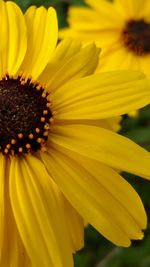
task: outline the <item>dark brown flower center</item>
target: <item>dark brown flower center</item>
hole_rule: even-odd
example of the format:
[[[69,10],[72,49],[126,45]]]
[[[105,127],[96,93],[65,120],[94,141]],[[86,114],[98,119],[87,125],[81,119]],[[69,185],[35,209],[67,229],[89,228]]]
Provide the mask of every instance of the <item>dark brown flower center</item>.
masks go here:
[[[32,83],[30,79],[26,81],[19,77],[16,79],[7,76],[0,81],[0,151],[4,154],[9,154],[13,155],[21,153],[35,152],[43,146],[47,140],[50,121],[52,117],[52,113],[50,109],[49,110],[50,103],[48,99],[48,93],[45,93],[44,89],[37,84]]]
[[[137,55],[142,56],[140,55],[145,55],[150,53],[150,24],[149,24],[142,19],[140,20],[130,20],[126,25],[122,33],[122,39],[124,43],[124,44],[129,50],[133,52]]]

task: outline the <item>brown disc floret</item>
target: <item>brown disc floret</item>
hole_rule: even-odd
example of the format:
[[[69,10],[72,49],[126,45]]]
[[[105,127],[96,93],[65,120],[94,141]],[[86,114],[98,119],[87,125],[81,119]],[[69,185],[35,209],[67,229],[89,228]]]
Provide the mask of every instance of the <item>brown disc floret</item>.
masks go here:
[[[139,56],[144,55],[150,54],[150,24],[144,21],[146,20],[142,19],[139,19],[141,20],[131,20],[127,22],[125,27],[122,32],[122,36],[121,37],[126,48],[131,51],[135,54]]]
[[[51,104],[49,100],[49,95],[39,84],[31,82],[31,79],[26,80],[21,77],[16,78],[12,78],[7,75],[0,81],[0,151],[4,154],[8,154],[15,155],[21,153],[36,152],[44,145],[48,138],[48,133],[50,126],[50,121],[52,118],[52,113],[50,109]]]

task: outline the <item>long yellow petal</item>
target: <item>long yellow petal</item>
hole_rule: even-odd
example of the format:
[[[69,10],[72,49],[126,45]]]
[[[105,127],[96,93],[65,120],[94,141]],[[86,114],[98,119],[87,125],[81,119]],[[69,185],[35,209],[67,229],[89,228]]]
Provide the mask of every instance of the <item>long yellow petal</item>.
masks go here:
[[[57,46],[52,59],[58,61],[60,61],[60,64],[62,60],[67,59],[67,60],[73,56],[81,50],[81,42],[77,41],[74,40],[70,38],[66,38],[66,39],[61,41]]]
[[[62,212],[60,192],[58,188],[51,179],[47,173],[43,165],[39,160],[32,156],[18,160],[17,158],[13,159],[10,172],[10,195],[14,216],[22,239],[26,249],[34,266],[41,267],[57,266],[60,267],[69,267],[73,266],[72,255],[72,251],[65,224],[64,216]]]
[[[45,84],[46,82],[47,89],[49,86],[50,91],[52,90],[51,86],[50,86],[54,76],[56,75],[56,73],[60,71],[67,62],[81,50],[81,44],[79,41],[75,41],[69,38],[69,39],[67,38],[59,43],[57,46],[49,63],[41,74],[38,79],[42,84]]]
[[[48,155],[43,153],[43,159],[49,172],[64,193],[66,197],[77,210],[83,216],[85,220],[92,224],[96,229],[108,239],[120,246],[130,246],[130,239],[141,239],[143,236],[142,229],[146,227],[146,215],[140,199],[134,189],[116,173],[107,167],[93,162],[87,161],[87,167],[84,168],[85,161],[81,167],[80,159],[76,161],[72,160],[66,155],[64,155],[57,151],[51,149],[51,160]],[[106,180],[108,175],[113,178],[104,182],[101,180]],[[133,208],[136,203],[137,211],[133,210]],[[88,163],[90,163],[89,168],[92,167],[89,173],[88,168]],[[119,189],[120,193],[116,196]],[[126,196],[129,199],[126,201]],[[110,181],[110,188],[109,185],[109,180]],[[130,208],[130,203],[131,205],[131,211]],[[111,187],[112,182],[112,189]]]
[[[75,81],[71,81],[54,92],[53,97],[52,95],[55,110],[57,111],[57,119],[75,120],[78,119],[101,119],[113,117],[120,115],[144,106],[150,103],[150,82],[146,80],[142,74],[137,72],[123,71],[115,71],[117,72],[102,73],[92,75]]]
[[[0,154],[0,168],[1,172],[0,177],[0,258],[1,260],[2,249],[4,234],[4,198],[5,194],[4,189],[5,191],[4,187],[5,181],[5,159],[2,154],[1,156]]]
[[[69,149],[87,157],[98,161],[118,169],[134,173],[145,178],[150,179],[150,154],[145,150],[127,138],[115,133],[105,129],[99,127],[86,125],[77,125],[73,125],[55,126],[50,136],[50,141],[63,147]]]
[[[32,76],[34,80],[35,79],[39,76],[45,67],[48,63],[56,46],[58,35],[58,29],[56,13],[54,9],[49,7],[48,11],[43,7],[37,8],[33,6],[26,11],[25,16],[27,26],[28,34],[28,47],[25,59],[22,66],[21,65],[21,70],[28,76]]]
[[[26,52],[27,46],[27,42],[26,27],[24,17],[22,13],[20,8],[14,3],[9,1],[8,2],[0,1],[0,29],[1,27],[0,36],[1,43],[0,46],[0,78],[7,73],[11,75],[15,75],[17,72],[24,58]]]
[[[10,166],[9,161],[5,159],[5,171],[4,192],[4,199],[3,197],[4,205],[4,219],[3,217],[4,223],[3,228],[1,229],[3,232],[3,237],[2,241],[0,238],[0,242],[3,241],[2,244],[1,242],[2,246],[0,253],[0,266],[7,267],[9,266],[14,267],[31,267],[31,263],[23,245],[17,228],[16,225],[12,211],[11,206],[9,194],[9,177],[8,172],[9,174]]]
[[[48,83],[48,87],[52,88],[53,92],[57,89],[62,86],[69,81],[72,80],[89,75],[93,73],[97,66],[99,58],[99,51],[94,44],[91,44],[82,49],[68,60],[53,76],[53,79]]]
[[[71,240],[73,251],[74,253],[82,248],[83,248],[84,244],[84,223],[83,219],[78,213],[67,200],[64,196],[63,198],[64,202],[64,210],[66,221],[67,228],[69,232],[69,235]]]

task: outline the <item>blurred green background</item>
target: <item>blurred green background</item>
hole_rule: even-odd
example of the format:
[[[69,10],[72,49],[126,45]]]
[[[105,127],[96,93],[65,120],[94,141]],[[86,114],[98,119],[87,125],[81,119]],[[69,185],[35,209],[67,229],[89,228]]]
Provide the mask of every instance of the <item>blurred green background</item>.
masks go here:
[[[85,232],[85,242],[86,246],[83,250],[75,255],[75,267],[150,267],[150,224],[149,222],[149,226],[145,233],[145,237],[143,241],[139,241],[133,242],[132,247],[125,249],[116,247],[106,240],[98,233],[91,227],[87,228]],[[150,151],[150,107],[147,107],[140,111],[138,118],[131,118],[124,116],[122,123],[122,127],[121,134],[125,135],[133,140]],[[22,9],[24,12],[30,5],[34,5],[38,6],[43,5],[46,7],[53,6],[56,8],[58,16],[59,22],[59,27],[63,27],[67,24],[66,21],[66,17],[67,11],[70,5],[84,5],[82,0],[26,0],[14,0]],[[124,173],[123,175],[133,186],[140,195],[144,203],[147,213],[149,218],[150,204],[150,186],[149,182],[141,179],[132,175]]]

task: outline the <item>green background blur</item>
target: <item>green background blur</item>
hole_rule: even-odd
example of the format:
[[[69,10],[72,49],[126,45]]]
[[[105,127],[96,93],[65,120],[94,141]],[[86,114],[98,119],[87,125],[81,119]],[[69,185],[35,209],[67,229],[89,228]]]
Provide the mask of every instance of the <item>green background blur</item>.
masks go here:
[[[86,228],[85,241],[85,248],[80,252],[76,254],[75,259],[75,267],[150,267],[150,222],[149,226],[145,233],[145,237],[143,241],[139,241],[133,242],[132,247],[125,249],[116,247],[106,240],[98,233],[92,227]],[[150,150],[150,107],[147,107],[140,111],[138,118],[128,118],[127,116],[123,117],[121,134],[122,134],[130,138],[148,150]],[[52,6],[56,8],[58,16],[59,22],[59,27],[63,27],[68,24],[66,22],[66,17],[67,11],[70,5],[83,5],[83,0],[44,0],[46,1],[38,0],[15,0],[21,7],[24,12],[28,6],[33,5],[33,4],[37,6],[44,5],[45,7]],[[131,183],[140,195],[145,205],[146,210],[149,217],[150,205],[150,183],[146,181],[132,175],[127,174],[123,174],[126,179]],[[111,202],[110,207],[111,209]]]

